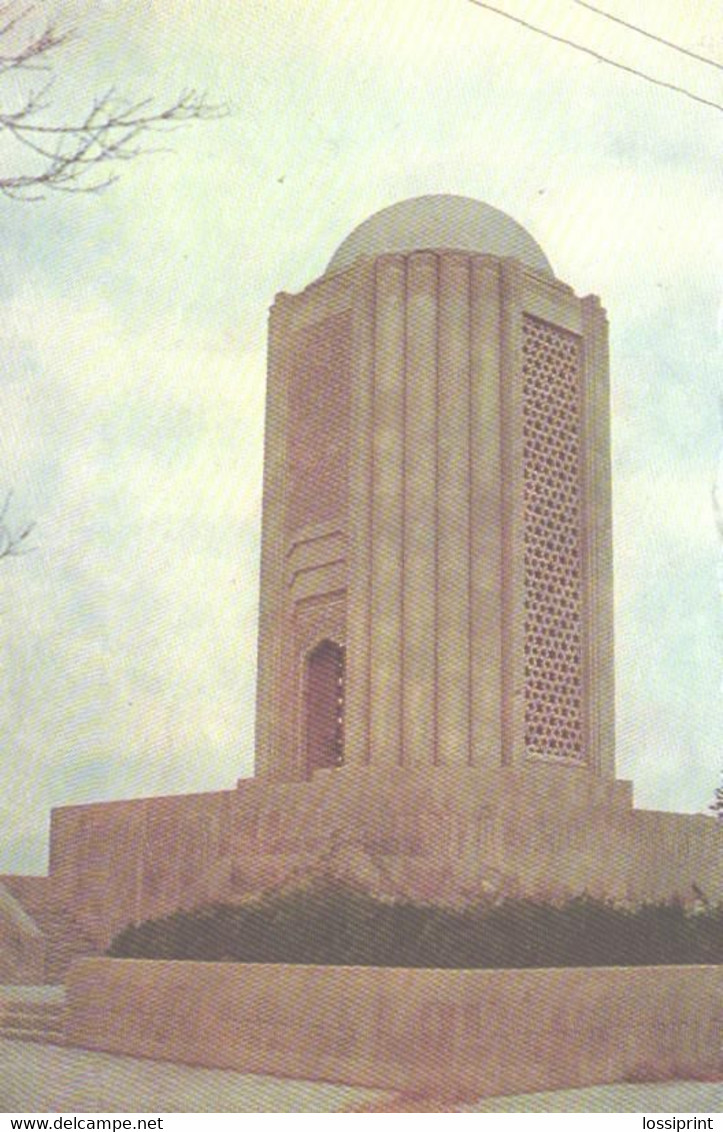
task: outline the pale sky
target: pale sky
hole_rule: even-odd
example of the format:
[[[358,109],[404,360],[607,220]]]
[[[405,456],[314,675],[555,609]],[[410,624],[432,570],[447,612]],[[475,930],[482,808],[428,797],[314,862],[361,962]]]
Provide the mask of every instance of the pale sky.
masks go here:
[[[405,197],[444,191],[479,198],[509,213],[537,238],[559,278],[602,299],[611,321],[619,776],[633,779],[638,806],[689,811],[706,809],[722,770],[723,622],[720,561],[711,497],[723,440],[719,410],[723,289],[723,114],[556,44],[461,0],[64,0],[59,11],[78,34],[57,58],[56,102],[70,111],[109,87],[170,101],[184,86],[202,88],[231,111],[223,121],[193,126],[162,140],[173,148],[124,167],[121,181],[101,196],[60,197],[29,205],[0,200],[0,328],[3,382],[0,485],[14,488],[11,519],[37,521],[34,553],[0,564],[0,766],[0,871],[45,871],[49,809],[64,804],[154,794],[224,789],[252,772],[266,316],[276,290],[297,291],[320,274],[342,238],[368,215]],[[498,0],[501,8],[715,101],[723,101],[721,72],[635,35],[568,0]],[[723,60],[723,9],[711,0],[599,0],[600,6],[704,55]],[[4,170],[15,155],[0,144]]]

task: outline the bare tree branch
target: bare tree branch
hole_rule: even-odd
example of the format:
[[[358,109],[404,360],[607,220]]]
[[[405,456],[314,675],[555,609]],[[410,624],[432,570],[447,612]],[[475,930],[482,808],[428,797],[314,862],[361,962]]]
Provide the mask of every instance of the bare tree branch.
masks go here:
[[[6,496],[5,501],[0,512],[0,559],[12,557],[17,557],[34,549],[27,542],[29,536],[35,528],[35,523],[29,523],[14,533],[6,520],[13,492],[9,491]]]
[[[11,2],[0,7],[0,36],[0,58],[0,75],[8,71],[25,70],[50,70],[50,64],[46,57],[73,37],[71,32],[60,32],[53,24],[46,24],[40,31],[21,33],[36,10],[35,4],[20,9],[16,3]],[[20,36],[14,43],[12,38],[15,31],[20,31]]]
[[[53,80],[51,76],[38,91],[30,91],[16,110],[0,110],[0,135],[16,143],[18,155],[28,158],[30,167],[0,175],[0,194],[19,200],[37,200],[50,191],[70,193],[98,193],[118,179],[113,166],[159,149],[149,144],[151,136],[194,121],[216,119],[225,115],[227,108],[210,103],[204,93],[192,89],[184,91],[169,105],[161,105],[151,98],[134,101],[119,96],[113,87],[94,100],[85,115],[75,120],[58,122],[47,118],[52,109],[51,93]],[[72,33],[59,31],[53,24],[46,24],[33,32],[30,25],[36,9],[31,5],[19,9],[13,2],[0,5],[0,78],[12,72],[52,71],[53,54],[68,41]]]

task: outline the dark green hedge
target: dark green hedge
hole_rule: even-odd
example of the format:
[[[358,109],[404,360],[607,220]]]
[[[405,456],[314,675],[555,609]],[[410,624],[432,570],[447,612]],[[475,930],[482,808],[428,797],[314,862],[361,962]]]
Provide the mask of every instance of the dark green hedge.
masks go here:
[[[723,907],[692,914],[678,904],[648,904],[631,911],[588,898],[574,899],[561,906],[523,900],[479,907],[463,912],[405,903],[386,903],[346,888],[328,886],[296,891],[238,906],[219,905],[130,926],[112,941],[108,954],[118,958],[455,968],[508,968],[605,965],[714,964],[723,963]]]

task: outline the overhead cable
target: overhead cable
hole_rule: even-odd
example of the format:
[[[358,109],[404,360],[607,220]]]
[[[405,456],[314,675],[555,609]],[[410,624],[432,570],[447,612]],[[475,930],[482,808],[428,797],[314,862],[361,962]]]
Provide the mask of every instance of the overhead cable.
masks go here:
[[[596,14],[601,16],[641,35],[704,64],[723,70],[723,64],[706,56],[701,55],[681,45],[660,36],[599,8],[585,0],[574,0],[574,2]]]
[[[600,62],[642,79],[652,84],[685,96],[698,103],[723,111],[723,104],[697,94],[680,85],[656,78],[642,71],[600,53],[591,48],[550,31],[503,10],[483,0],[467,0],[472,4],[511,21],[551,40],[565,45],[596,59]]]

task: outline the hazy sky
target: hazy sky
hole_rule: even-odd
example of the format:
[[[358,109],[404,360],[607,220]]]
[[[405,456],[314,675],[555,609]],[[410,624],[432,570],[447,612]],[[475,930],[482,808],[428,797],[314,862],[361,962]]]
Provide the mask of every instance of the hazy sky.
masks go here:
[[[687,811],[705,808],[720,777],[723,659],[720,558],[710,498],[723,438],[719,412],[723,283],[722,114],[549,41],[461,0],[69,0],[59,10],[78,34],[57,58],[56,104],[71,111],[108,87],[169,101],[184,87],[202,87],[232,111],[224,120],[179,131],[163,142],[174,148],[123,168],[121,181],[102,196],[57,197],[29,205],[0,200],[0,317],[2,401],[0,484],[14,488],[12,521],[37,520],[34,554],[0,564],[0,767],[0,870],[44,871],[49,808],[71,802],[231,787],[252,769],[266,313],[276,290],[297,290],[320,274],[343,237],[371,213],[404,197],[443,191],[477,197],[511,214],[539,240],[557,275],[581,293],[599,293],[611,319],[619,774],[634,780],[638,805]],[[498,6],[713,100],[723,101],[721,72],[635,35],[568,0],[500,0]],[[711,0],[599,0],[609,10],[705,55],[723,60],[723,9]],[[0,144],[0,163],[7,170],[16,155]]]

